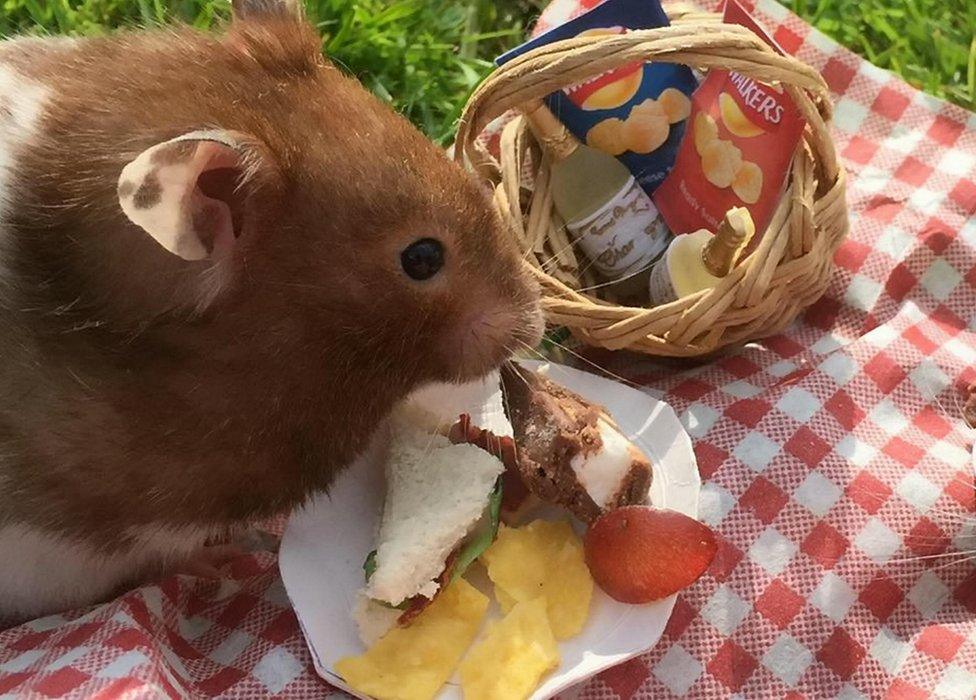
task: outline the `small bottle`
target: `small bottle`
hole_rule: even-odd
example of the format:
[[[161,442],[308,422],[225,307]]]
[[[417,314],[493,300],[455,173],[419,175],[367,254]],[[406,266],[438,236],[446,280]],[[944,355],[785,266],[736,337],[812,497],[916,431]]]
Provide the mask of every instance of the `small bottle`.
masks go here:
[[[716,286],[734,267],[741,252],[754,234],[755,226],[747,208],[738,207],[729,210],[714,235],[704,229],[685,235],[676,236],[664,254],[652,267],[648,286],[651,305],[655,306],[671,302],[702,290]]]
[[[571,238],[592,263],[594,268],[607,280],[621,280],[614,288],[618,294],[636,288],[643,294],[647,287],[650,265],[664,251],[671,236],[651,199],[632,175],[627,167],[614,157],[581,143],[552,113],[539,99],[523,106],[523,112],[531,129],[550,159],[551,185],[554,207],[565,222]]]

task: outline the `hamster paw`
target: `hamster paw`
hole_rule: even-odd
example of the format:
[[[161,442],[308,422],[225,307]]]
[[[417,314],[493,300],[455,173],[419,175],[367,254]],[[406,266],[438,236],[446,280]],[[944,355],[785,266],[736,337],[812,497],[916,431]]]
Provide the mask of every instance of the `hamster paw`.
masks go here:
[[[220,568],[239,557],[245,556],[247,552],[242,548],[234,544],[217,544],[213,545],[206,545],[191,556],[181,564],[177,566],[174,573],[194,576],[202,578],[217,579],[221,578]]]

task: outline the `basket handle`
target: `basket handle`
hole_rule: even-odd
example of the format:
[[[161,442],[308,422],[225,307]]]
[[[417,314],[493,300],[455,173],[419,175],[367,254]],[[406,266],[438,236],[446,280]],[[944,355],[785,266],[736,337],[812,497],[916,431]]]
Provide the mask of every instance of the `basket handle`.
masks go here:
[[[691,65],[703,69],[715,68],[734,71],[764,83],[781,82],[808,122],[807,140],[820,158],[827,185],[835,182],[838,170],[836,153],[830,138],[828,124],[831,114],[829,90],[822,76],[811,67],[792,57],[779,54],[747,28],[731,24],[682,22],[671,26],[614,35],[578,37],[541,46],[499,67],[478,86],[469,99],[459,121],[454,158],[459,161],[465,158],[477,170],[491,179],[497,179],[497,163],[486,162],[487,154],[476,147],[476,139],[488,123],[529,100],[541,98],[568,85],[580,82],[634,61],[650,61]]]

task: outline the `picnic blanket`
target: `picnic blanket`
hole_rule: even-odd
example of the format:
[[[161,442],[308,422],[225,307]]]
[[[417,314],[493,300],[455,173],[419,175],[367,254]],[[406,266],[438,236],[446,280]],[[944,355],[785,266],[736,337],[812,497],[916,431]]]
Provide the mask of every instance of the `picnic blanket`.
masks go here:
[[[706,576],[680,596],[664,637],[651,653],[602,674],[574,693],[587,700],[663,697],[964,698],[976,697],[976,563],[957,553],[976,548],[972,432],[961,419],[961,392],[976,375],[976,116],[921,93],[837,45],[771,0],[759,0],[758,15],[783,47],[823,72],[836,100],[835,137],[848,173],[852,234],[836,256],[836,271],[826,296],[785,333],[698,367],[607,353],[589,353],[588,359],[667,398],[693,438],[704,484],[700,514],[720,535],[720,553]],[[332,691],[316,676],[269,550],[236,559],[221,582],[176,576],[131,592],[106,605],[40,619],[0,633],[0,695],[93,697],[280,696],[328,697]],[[557,0],[566,16],[587,0]]]

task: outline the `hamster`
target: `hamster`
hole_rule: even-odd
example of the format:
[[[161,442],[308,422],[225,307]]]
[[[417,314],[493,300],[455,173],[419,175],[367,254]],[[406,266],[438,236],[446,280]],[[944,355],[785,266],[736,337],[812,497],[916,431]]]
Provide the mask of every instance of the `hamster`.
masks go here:
[[[424,383],[473,379],[496,367],[523,344],[535,345],[543,329],[537,288],[483,188],[406,121],[321,57],[319,37],[287,0],[234,0],[233,19],[220,35],[181,28],[130,31],[91,39],[17,39],[0,44],[0,563],[0,620],[20,619],[104,600],[139,578],[190,557],[211,536],[296,507],[360,454],[395,403]]]

